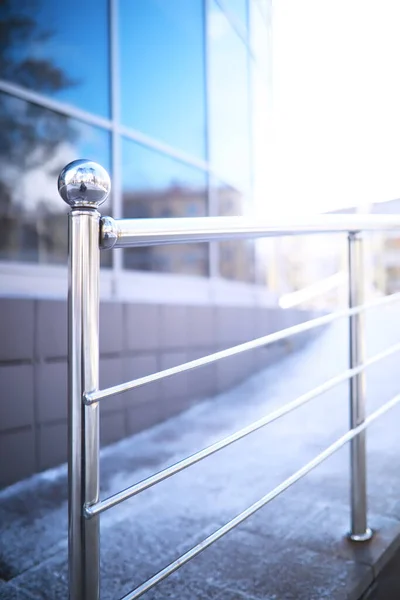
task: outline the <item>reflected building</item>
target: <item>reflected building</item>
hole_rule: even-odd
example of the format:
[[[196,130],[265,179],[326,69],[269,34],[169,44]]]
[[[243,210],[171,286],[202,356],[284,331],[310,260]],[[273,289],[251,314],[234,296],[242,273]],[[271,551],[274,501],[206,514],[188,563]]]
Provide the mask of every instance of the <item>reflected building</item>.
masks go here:
[[[147,189],[124,192],[124,209],[126,218],[151,218],[196,217],[206,216],[207,210],[205,199],[205,188],[196,189],[183,187],[179,184],[172,185],[165,189],[151,191]],[[163,246],[156,246],[133,248],[125,251],[124,266],[128,269],[169,273],[187,274],[204,277],[208,275],[209,266],[208,255],[208,244],[179,244]]]
[[[388,231],[386,232],[375,232],[366,237],[369,266],[369,281],[375,292],[382,294],[392,294],[400,291],[400,237],[398,231]],[[367,212],[373,214],[400,215],[400,199],[396,199],[389,201],[374,203],[368,206]],[[352,213],[355,209],[350,209]]]
[[[0,472],[0,486],[65,460],[66,426],[66,377],[67,207],[58,196],[56,185],[58,174],[69,161],[84,157],[99,163],[110,172],[113,193],[100,210],[114,217],[155,218],[245,215],[253,211],[256,197],[267,202],[271,79],[271,0],[69,0],[67,11],[55,0],[3,0],[0,10],[0,293],[2,339],[0,371],[1,404],[20,407],[6,413],[0,425],[0,449],[17,457],[14,466]],[[257,283],[266,266],[258,262],[254,242],[234,242],[189,244],[101,252],[102,385],[166,367],[241,340],[254,337],[255,304],[276,305],[276,296]],[[129,408],[125,400],[102,416],[102,443],[109,443],[184,408],[198,389],[203,396],[228,387],[259,367],[246,360],[226,372],[212,367],[196,382],[188,377],[150,391],[143,416],[145,392],[137,391]],[[242,333],[224,333],[225,321],[241,325]],[[13,449],[23,447],[26,462]]]

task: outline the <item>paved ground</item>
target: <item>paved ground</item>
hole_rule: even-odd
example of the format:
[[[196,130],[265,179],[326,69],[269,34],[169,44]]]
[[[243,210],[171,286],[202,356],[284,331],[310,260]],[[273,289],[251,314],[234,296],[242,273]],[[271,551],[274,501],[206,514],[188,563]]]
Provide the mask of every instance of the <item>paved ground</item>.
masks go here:
[[[396,408],[372,426],[368,437],[370,525],[377,531],[374,541],[360,546],[348,542],[345,536],[349,526],[348,480],[348,450],[347,446],[270,504],[143,597],[148,600],[193,600],[209,598],[217,600],[340,600],[359,597],[370,586],[389,555],[394,555],[400,530],[399,424],[400,408]],[[348,389],[344,383],[298,410],[137,497],[102,515],[102,599],[119,598],[254,502],[346,431],[348,422]],[[167,422],[106,449],[102,455],[102,497],[107,496],[238,429],[346,368],[347,362],[347,325],[343,322],[329,327],[302,351],[263,371],[230,393],[206,401]],[[66,544],[66,469],[60,468],[34,477],[0,493],[0,599],[62,599],[67,597]],[[400,340],[399,308],[393,307],[372,311],[368,317],[368,354],[372,354]],[[372,411],[398,392],[398,355],[368,370],[368,411]]]

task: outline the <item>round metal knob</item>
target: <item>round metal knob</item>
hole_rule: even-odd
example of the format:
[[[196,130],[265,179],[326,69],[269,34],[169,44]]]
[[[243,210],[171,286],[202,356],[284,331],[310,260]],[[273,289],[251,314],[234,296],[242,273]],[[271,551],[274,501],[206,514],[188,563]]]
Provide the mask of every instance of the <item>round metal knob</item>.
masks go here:
[[[61,197],[65,202],[73,208],[81,207],[96,208],[105,202],[110,192],[111,186],[110,178],[106,170],[98,164],[89,160],[80,159],[72,162],[65,166],[61,172],[58,179],[58,190]]]

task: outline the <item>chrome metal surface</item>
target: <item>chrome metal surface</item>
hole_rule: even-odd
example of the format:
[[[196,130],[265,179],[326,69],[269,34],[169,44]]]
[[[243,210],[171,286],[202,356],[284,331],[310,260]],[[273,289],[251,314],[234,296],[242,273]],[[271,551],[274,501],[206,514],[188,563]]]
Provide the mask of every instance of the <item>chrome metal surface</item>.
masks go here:
[[[311,471],[351,440],[360,434],[377,419],[386,413],[400,402],[400,393],[365,419],[365,421],[354,429],[350,430],[333,443],[316,457],[309,462],[256,502],[219,529],[148,580],[131,592],[124,596],[121,600],[135,600],[141,596],[211,545],[244,521]]]
[[[351,507],[351,523],[350,538],[355,541],[365,540],[368,534],[367,517],[366,455],[366,443],[365,432],[362,432],[358,437],[353,439],[350,445],[350,485]],[[365,285],[363,245],[362,233],[350,233],[348,240],[349,277],[349,309],[364,303],[364,289]],[[365,327],[364,316],[362,312],[349,316],[349,365],[351,369],[357,367],[365,361]],[[355,428],[364,422],[366,413],[366,389],[365,373],[362,371],[350,380],[350,427]]]
[[[100,399],[128,391],[134,388],[202,366],[261,346],[266,346],[294,335],[299,334],[317,327],[329,324],[338,319],[350,316],[377,306],[383,306],[395,302],[400,301],[400,293],[396,293],[350,309],[346,309],[320,317],[308,321],[253,340],[182,364],[159,372],[94,392],[85,394],[84,402],[88,404],[99,401]]]
[[[70,162],[61,172],[58,179],[58,190],[63,200],[73,208],[83,207],[84,208],[97,208],[106,201],[111,189],[111,184],[109,176],[106,170],[101,166],[94,162],[84,159],[80,159]]]
[[[301,235],[319,233],[346,233],[359,230],[370,231],[392,230],[400,228],[400,215],[321,214],[320,215],[275,222],[270,221],[263,223],[258,220],[253,220],[243,217],[210,217],[151,219],[113,219],[113,223],[109,223],[115,233],[116,241],[113,247],[117,248],[167,244],[213,241],[229,239]],[[102,238],[100,242],[101,247],[111,247],[103,245]]]
[[[95,504],[85,507],[85,516],[88,518],[101,513],[132,497],[191,466],[224,448],[296,409],[343,382],[357,375],[370,366],[400,351],[400,342],[368,359],[365,363],[354,368],[349,369],[334,377],[269,414],[261,418],[229,436],[161,471]]]
[[[356,542],[363,542],[367,541],[371,539],[373,535],[373,530],[368,527],[367,527],[364,533],[362,534],[349,534],[351,541]]]
[[[100,221],[100,236],[102,243],[102,249],[110,249],[114,247],[117,241],[117,231],[115,227],[115,220],[110,217],[103,217]]]
[[[90,505],[99,501],[99,405],[85,406],[82,400],[85,391],[92,391],[98,389],[99,365],[99,289],[99,214],[95,209],[79,206],[72,209],[69,215],[69,281],[68,304],[68,445],[69,543],[69,596],[71,600],[99,600],[99,518],[95,517],[90,522],[83,518],[84,505]]]
[[[101,218],[96,209],[108,196],[110,189],[109,176],[103,168],[89,161],[81,160],[68,164],[59,176],[59,194],[72,208],[69,218],[69,524],[70,600],[99,600],[99,519],[102,512],[170,477],[292,411],[344,381],[350,380],[350,430],[320,454],[262,498],[128,595],[122,600],[134,600],[144,593],[223,536],[312,470],[346,443],[351,441],[351,540],[361,542],[370,539],[372,533],[367,525],[365,428],[400,401],[400,394],[366,418],[365,399],[365,368],[400,350],[399,343],[365,361],[363,316],[366,309],[400,300],[400,293],[364,304],[364,281],[361,231],[400,229],[400,215],[322,215],[280,223],[259,223],[240,217],[211,217],[201,218],[117,220],[107,217]],[[99,345],[99,247],[108,248],[151,245],[284,235],[297,235],[326,232],[344,232],[349,234],[349,308],[256,339],[162,371],[98,391]],[[210,446],[104,500],[99,501],[99,400],[239,353],[272,343],[332,322],[343,317],[349,318],[350,332],[350,368],[269,414]]]

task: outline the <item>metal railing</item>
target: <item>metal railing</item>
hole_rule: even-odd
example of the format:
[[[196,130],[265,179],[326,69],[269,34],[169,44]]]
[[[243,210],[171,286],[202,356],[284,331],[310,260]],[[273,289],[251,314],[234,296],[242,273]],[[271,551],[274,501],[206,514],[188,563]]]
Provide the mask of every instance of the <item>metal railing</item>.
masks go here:
[[[96,600],[100,597],[99,536],[99,521],[101,513],[153,486],[285,415],[341,383],[349,380],[350,390],[350,429],[316,457],[244,511],[123,598],[133,600],[139,597],[223,536],[304,476],[344,445],[350,441],[350,487],[351,509],[350,539],[359,542],[369,540],[373,534],[367,523],[366,458],[365,430],[374,421],[400,402],[400,393],[366,418],[365,369],[399,351],[400,343],[366,360],[364,312],[371,307],[382,306],[400,300],[400,293],[364,304],[363,244],[362,231],[400,230],[400,216],[342,215],[325,215],[273,224],[264,224],[239,217],[218,218],[114,219],[101,216],[97,209],[106,199],[110,190],[110,180],[104,169],[95,163],[82,160],[68,164],[60,175],[58,184],[61,197],[70,205],[69,224],[68,362],[69,366],[68,420],[69,514],[69,592],[71,600]],[[99,274],[100,249],[174,243],[317,233],[348,233],[349,308],[335,312],[138,379],[99,390]],[[155,474],[103,500],[99,496],[99,402],[110,396],[253,349],[329,324],[341,318],[348,318],[350,331],[350,364],[347,370],[231,435]]]

